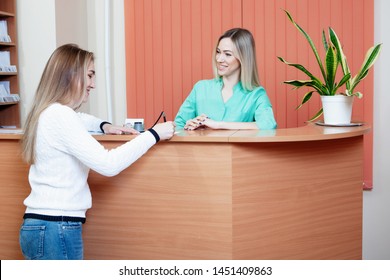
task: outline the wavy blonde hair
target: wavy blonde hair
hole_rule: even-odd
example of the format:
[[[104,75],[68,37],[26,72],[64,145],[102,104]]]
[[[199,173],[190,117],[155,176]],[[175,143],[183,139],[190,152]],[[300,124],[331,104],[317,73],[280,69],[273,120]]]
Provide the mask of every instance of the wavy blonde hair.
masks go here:
[[[228,30],[223,34],[219,38],[213,52],[213,64],[214,74],[216,78],[221,78],[218,74],[217,68],[216,57],[216,52],[219,44],[222,39],[226,38],[230,38],[235,46],[237,53],[234,53],[235,57],[239,60],[241,65],[240,78],[243,88],[250,91],[256,87],[260,86],[256,56],[256,52],[255,43],[253,36],[249,30],[241,28],[235,28]]]
[[[75,109],[81,106],[86,90],[86,83],[85,81],[89,64],[94,61],[94,56],[92,52],[81,49],[76,44],[67,44],[57,48],[50,57],[46,65],[34,97],[32,107],[26,119],[24,133],[21,140],[22,148],[22,155],[25,161],[29,164],[35,163],[35,149],[36,135],[40,114],[49,106],[54,103],[59,103]]]

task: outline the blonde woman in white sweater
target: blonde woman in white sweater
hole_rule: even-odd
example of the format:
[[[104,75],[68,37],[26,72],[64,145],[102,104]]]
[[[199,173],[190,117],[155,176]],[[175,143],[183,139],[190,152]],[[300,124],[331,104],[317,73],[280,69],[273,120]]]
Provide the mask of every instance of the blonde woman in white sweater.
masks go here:
[[[86,211],[91,207],[92,201],[91,194],[87,181],[90,168],[104,176],[114,176],[132,164],[160,140],[170,139],[174,134],[174,122],[160,123],[128,142],[112,150],[107,150],[89,134],[89,130],[100,130],[106,134],[139,133],[133,129],[112,125],[88,114],[78,113],[75,110],[88,100],[90,92],[95,86],[94,80],[95,74],[93,53],[81,49],[75,45],[67,44],[56,49],[48,61],[38,86],[33,104],[25,125],[25,130],[22,140],[22,150],[25,161],[30,165],[29,178],[31,193],[25,200],[26,210],[20,232],[20,245],[25,259],[83,259],[82,225],[86,219]]]

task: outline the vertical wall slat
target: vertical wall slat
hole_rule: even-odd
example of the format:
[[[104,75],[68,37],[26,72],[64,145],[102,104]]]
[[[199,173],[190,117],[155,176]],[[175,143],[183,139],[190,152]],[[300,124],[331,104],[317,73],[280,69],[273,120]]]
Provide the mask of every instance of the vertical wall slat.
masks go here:
[[[137,94],[136,103],[136,113],[142,116],[146,116],[145,111],[146,103],[145,101],[147,92],[146,91],[145,85],[147,81],[145,74],[146,73],[145,66],[146,53],[145,52],[145,39],[146,33],[144,29],[145,22],[144,13],[144,1],[139,5],[139,10],[135,14],[135,26],[136,36],[137,40],[135,40],[136,51],[136,55],[135,60],[137,76],[136,85],[136,91],[145,93],[143,95]],[[138,6],[138,1],[136,1],[136,2]]]
[[[172,107],[168,108],[163,108],[167,115],[167,119],[173,119],[175,113],[173,108],[177,108],[180,106],[183,99],[183,86],[185,83],[184,77],[184,73],[182,70],[182,66],[190,60],[185,58],[188,54],[188,50],[183,47],[183,39],[181,26],[182,24],[182,15],[181,17],[182,1],[180,0],[172,0],[172,67],[173,89],[172,94]],[[171,93],[163,91],[159,94],[168,95]],[[165,71],[166,65],[164,65],[163,71]],[[164,4],[164,0],[161,0],[163,4]]]
[[[213,12],[211,20],[211,28],[212,36],[214,40],[219,37],[222,30],[222,13],[220,12],[214,12],[217,11],[221,11],[222,7],[222,1],[224,0],[211,0],[211,9]]]
[[[167,111],[168,116],[172,116],[172,112],[173,96],[172,94],[174,86],[172,63],[173,59],[177,54],[173,54],[173,35],[172,20],[174,8],[173,7],[173,2],[170,0],[163,0],[162,3],[162,10],[161,8],[162,16],[162,61],[163,69],[161,74],[163,79],[163,88],[162,92],[164,95],[164,102],[162,108]],[[155,112],[153,120],[148,119],[148,116],[145,116],[145,123],[148,127],[153,124],[155,120],[155,117],[161,112]],[[153,94],[159,94],[157,91]],[[152,83],[154,82],[150,81]]]
[[[297,43],[297,62],[300,62],[303,66],[309,65],[309,61],[313,59],[313,55],[311,50],[308,44],[304,39],[301,34],[295,31],[295,40]],[[302,0],[299,6],[296,2],[296,16],[299,21],[301,26],[309,27],[309,11],[308,2],[312,0]],[[297,126],[302,126],[311,116],[309,113],[309,106],[302,106],[299,110],[295,110],[298,116],[297,119]],[[300,89],[298,94],[296,95],[297,101],[296,99],[297,105],[300,104],[303,97],[306,92],[308,92],[308,89]],[[305,75],[298,70],[297,77],[300,79],[306,79]],[[287,24],[291,27],[291,24],[288,20]],[[290,33],[286,29],[286,33]],[[292,99],[294,97],[288,97]],[[288,90],[291,91],[291,88]]]
[[[284,26],[284,28],[280,30],[281,44],[283,44],[283,50],[285,53],[284,58],[290,61],[298,62],[298,45],[300,33],[299,35],[296,29],[294,32],[287,32],[287,25],[290,29],[292,26],[290,22],[287,18],[284,12],[278,6],[275,12],[278,16],[277,20],[281,22]],[[278,92],[284,93],[285,103],[285,125],[282,127],[294,127],[298,126],[298,115],[296,111],[296,107],[298,106],[298,100],[300,100],[299,96],[302,96],[302,90],[298,90],[299,95],[290,88],[292,87],[283,84],[278,87],[279,88]],[[281,67],[280,76],[286,75],[288,78],[293,77],[297,77],[298,71],[294,68],[288,67],[279,61],[277,61],[278,67]],[[287,0],[283,6],[292,14],[297,15],[297,6],[296,2]],[[277,55],[280,56],[283,52],[277,52]],[[288,42],[297,42],[297,44],[291,44]],[[285,92],[287,88],[288,92]]]
[[[285,104],[278,94],[275,89],[276,81],[276,31],[275,8],[276,6],[274,1],[265,1],[264,4],[263,16],[264,18],[264,30],[265,32],[264,36],[266,40],[264,44],[264,63],[266,67],[263,76],[263,80],[262,84],[268,93],[271,95],[275,94],[276,98],[273,98],[273,106],[276,118],[281,120],[282,123],[285,123],[285,119],[283,120],[284,111],[283,113]]]
[[[127,90],[126,97],[127,111],[127,115],[135,113],[137,108],[136,103],[137,96],[136,85],[136,81],[137,77],[136,72],[135,58],[137,53],[137,49],[135,45],[135,41],[134,38],[136,37],[135,32],[135,13],[136,9],[135,4],[135,0],[128,0],[124,2],[125,18],[125,31],[126,53],[126,84]]]
[[[369,48],[373,46],[374,38],[374,1],[363,1],[363,6],[364,16],[361,21],[362,26],[358,33],[364,36],[364,51],[366,52]],[[362,83],[361,87],[364,93],[364,107],[363,112],[365,121],[373,125],[374,96],[374,77],[373,72],[376,66],[374,66],[370,73]],[[370,189],[373,185],[373,133],[369,133],[364,136],[364,183],[366,188]],[[363,30],[363,34],[361,34],[361,30]]]
[[[212,18],[214,14],[211,3],[214,0],[202,0],[201,3],[202,7],[201,8],[201,38],[201,59],[200,57],[201,65],[201,78],[213,78],[212,63],[212,51],[215,45],[216,38],[212,35]]]
[[[152,9],[152,50],[151,56],[152,58],[150,69],[151,76],[149,77],[148,82],[153,85],[153,94],[148,92],[148,94],[153,98],[152,102],[153,106],[148,107],[154,111],[148,113],[152,118],[156,118],[160,111],[164,109],[162,104],[164,104],[163,83],[163,66],[162,51],[163,47],[162,43],[163,39],[162,20],[162,15],[161,11],[163,3],[162,4],[163,0],[153,0],[151,9]],[[153,81],[152,83],[149,81]]]
[[[278,81],[278,77],[286,77],[287,72],[295,71],[288,68],[276,58],[279,56],[291,61],[296,60],[294,48],[287,48],[286,39],[286,23],[284,11],[280,7],[287,9],[285,0],[277,0],[273,8],[275,11],[269,10],[269,18],[274,18],[275,31],[266,29],[266,38],[269,38],[269,33],[274,32],[275,34],[275,53],[270,57],[275,59],[274,63],[275,65],[275,77],[271,77],[271,80],[275,79],[275,81],[271,83],[265,83],[264,85],[267,91],[270,96],[274,95],[273,107],[275,112],[277,112],[276,118],[278,119],[278,127],[287,127],[287,120],[292,120],[295,116],[287,118],[287,104],[290,100],[287,95],[286,87],[282,82],[282,80]],[[267,67],[265,71],[268,71],[268,64],[273,62],[266,63]],[[268,50],[265,53],[266,58],[269,54]],[[267,27],[269,23],[267,18],[266,23]],[[291,77],[293,75],[287,75]],[[290,32],[289,34],[294,34]],[[267,44],[269,43],[267,39]]]
[[[306,32],[310,35],[315,45],[316,46],[321,57],[323,57],[324,51],[319,47],[321,42],[321,33],[322,29],[320,25],[321,14],[319,10],[319,0],[315,1],[308,1],[308,19],[307,26],[303,27]],[[317,113],[321,106],[321,102],[319,96],[315,93],[311,99],[309,104],[307,104],[308,108],[308,119]],[[322,77],[322,75],[317,62],[313,53],[309,47],[308,52],[309,52],[308,69],[313,69],[312,73],[317,76]],[[305,40],[301,34],[298,40]]]
[[[256,22],[264,20],[262,16],[255,16],[263,13],[261,12],[256,14],[256,11],[263,10],[262,3],[263,5],[263,0],[258,1],[252,0],[247,0],[242,2],[242,15],[243,13],[242,22],[242,27],[247,29],[251,31],[254,37],[258,37],[260,38],[263,33],[263,29],[261,28],[262,24],[259,24]],[[256,48],[257,62],[259,70],[260,81],[262,84],[262,74],[264,71],[264,67],[263,58],[264,60],[263,52],[265,41],[264,37],[262,40],[256,40]],[[257,26],[260,28],[255,28]]]
[[[154,34],[159,30],[154,30],[153,21],[153,10],[152,6],[155,4],[152,4],[153,0],[144,0],[144,24],[143,26],[144,30],[143,34],[145,38],[144,41],[144,48],[145,52],[143,65],[144,69],[144,81],[145,93],[144,97],[145,102],[144,107],[144,115],[153,117],[154,113],[154,98],[155,72],[153,71],[155,62],[155,57],[156,55],[153,50],[154,43]],[[153,81],[152,83],[149,81]]]
[[[191,26],[190,28],[191,34],[190,32],[191,39],[190,37],[191,46],[192,50],[190,54],[191,60],[193,62],[192,67],[192,81],[196,81],[202,79],[202,20],[202,10],[201,1],[190,1]]]
[[[351,55],[350,59],[353,64],[352,74],[356,74],[364,60],[365,53],[364,44],[364,36],[361,36],[361,30],[364,30],[363,22],[364,16],[363,10],[364,6],[363,4],[364,0],[358,0],[353,2],[352,10],[353,16],[352,20],[353,36],[353,46]],[[354,104],[354,118],[360,120],[364,120],[364,104],[363,100],[355,99]],[[358,85],[355,90],[362,91],[362,85]]]
[[[232,26],[228,28],[235,27],[242,27],[243,22],[242,24],[243,19],[242,14],[242,0],[232,0],[232,10],[231,12],[233,16],[231,25]],[[228,29],[227,27],[225,30]]]

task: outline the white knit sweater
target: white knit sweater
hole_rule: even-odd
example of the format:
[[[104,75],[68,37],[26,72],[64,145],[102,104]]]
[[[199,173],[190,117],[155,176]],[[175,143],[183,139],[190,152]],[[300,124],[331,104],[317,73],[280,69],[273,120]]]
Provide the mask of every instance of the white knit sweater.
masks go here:
[[[92,137],[88,131],[99,131],[102,120],[83,113],[77,113],[69,107],[56,103],[47,108],[40,116],[37,130],[36,147],[36,162],[30,167],[29,178],[31,192],[24,202],[27,207],[26,213],[33,213],[45,215],[85,217],[86,212],[92,205],[91,193],[87,181],[89,170],[92,169],[105,176],[112,176],[116,175],[129,166],[139,158],[151,147],[157,142],[154,137],[148,130],[134,139],[114,149],[107,150],[96,140]]]

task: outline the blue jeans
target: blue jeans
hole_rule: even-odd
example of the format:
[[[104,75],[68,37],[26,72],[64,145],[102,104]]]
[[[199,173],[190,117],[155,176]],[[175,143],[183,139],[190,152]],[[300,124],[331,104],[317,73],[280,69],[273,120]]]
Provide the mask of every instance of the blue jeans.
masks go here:
[[[31,260],[83,260],[82,222],[66,222],[62,221],[56,222],[29,218],[24,220],[20,230],[19,240],[22,252],[25,258]]]

